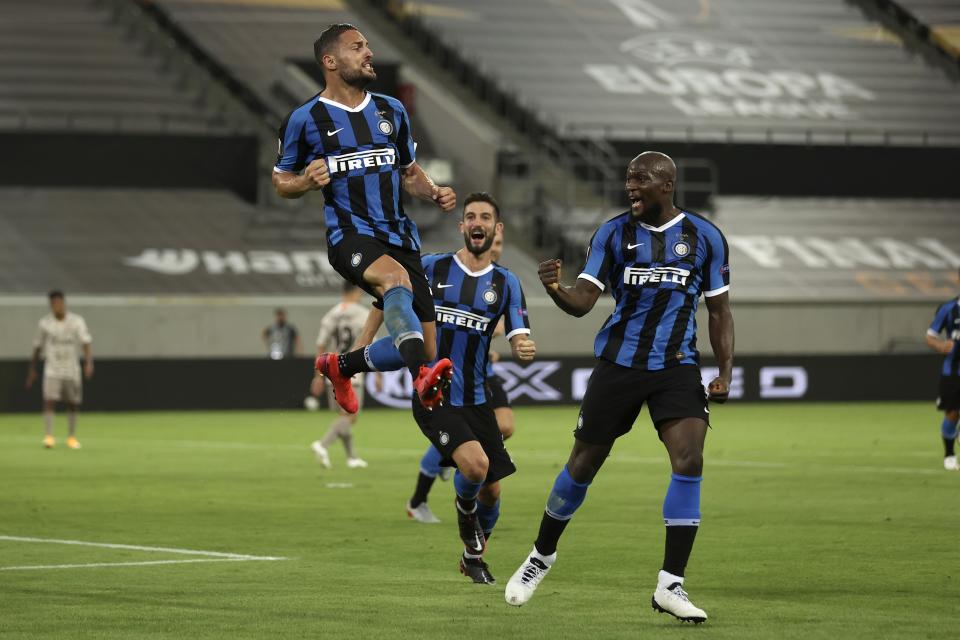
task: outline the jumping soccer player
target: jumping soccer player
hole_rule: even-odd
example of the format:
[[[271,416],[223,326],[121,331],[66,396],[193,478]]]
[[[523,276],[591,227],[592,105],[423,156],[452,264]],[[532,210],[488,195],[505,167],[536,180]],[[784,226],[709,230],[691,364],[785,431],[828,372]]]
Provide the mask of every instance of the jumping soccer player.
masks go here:
[[[351,24],[335,24],[328,27],[314,43],[315,58],[323,72],[325,89],[285,117],[279,132],[279,153],[272,180],[279,196],[296,199],[313,190],[323,191],[329,260],[337,272],[383,302],[385,327],[413,377],[415,388],[425,407],[431,408],[442,402],[442,387],[452,376],[452,363],[445,358],[428,367],[426,363],[435,360],[436,331],[431,297],[419,256],[420,240],[415,223],[404,214],[400,187],[412,195],[433,202],[445,212],[456,208],[456,193],[449,187],[436,185],[415,162],[415,146],[407,112],[397,99],[364,90],[377,77],[372,63],[373,55],[364,36]],[[357,371],[341,356],[331,353],[318,356],[315,368],[330,380],[338,403],[350,414],[359,408],[350,380]]]
[[[508,270],[491,262],[490,251],[495,232],[501,226],[499,206],[488,193],[472,193],[466,197],[460,229],[466,245],[455,253],[426,255],[422,259],[431,286],[439,330],[437,337],[438,357],[454,359],[460,364],[454,372],[448,401],[431,411],[426,409],[414,393],[413,414],[421,430],[440,454],[443,466],[454,465],[455,502],[461,539],[465,547],[459,563],[460,571],[478,584],[495,584],[482,554],[500,514],[500,480],[516,470],[505,448],[495,415],[489,404],[485,384],[490,339],[500,318],[504,318],[507,338],[515,358],[529,362],[535,355],[535,344],[531,338],[524,296],[518,278]],[[373,335],[377,321],[368,321],[363,341]],[[370,317],[378,315],[376,308]]]
[[[662,508],[667,532],[664,559],[652,600],[653,608],[689,622],[704,622],[708,615],[690,602],[683,588],[684,573],[700,520],[700,490],[703,462],[702,456],[709,415],[698,364],[695,313],[701,292],[706,297],[711,345],[719,365],[719,376],[708,385],[709,399],[723,403],[728,397],[733,357],[733,322],[728,303],[729,276],[728,251],[722,232],[703,218],[677,208],[672,202],[677,170],[672,160],[662,153],[644,152],[632,160],[627,167],[626,190],[631,209],[601,225],[592,238],[583,270],[574,286],[561,286],[561,261],[551,260],[539,264],[539,278],[558,307],[577,318],[589,312],[608,285],[617,305],[595,340],[596,366],[589,381],[574,431],[575,442],[568,461],[553,485],[533,550],[508,582],[505,593],[507,603],[519,606],[528,601],[555,561],[558,539],[585,497],[587,489],[608,456],[616,439],[630,431],[643,405],[647,401],[653,424],[668,453],[673,471]]]
[[[434,447],[430,445],[421,459],[414,492],[406,506],[406,512],[409,518],[422,523],[432,524],[441,522],[432,511],[427,501],[431,489],[437,478],[447,481],[452,473],[452,468],[441,466],[442,454]],[[501,435],[505,441],[513,435],[515,424],[513,411],[508,397],[501,380],[494,371],[493,363],[499,359],[499,354],[490,350],[486,373],[486,400],[494,412]],[[490,251],[491,262],[496,263],[502,254],[503,234],[502,230],[496,233]],[[504,322],[502,317],[491,337],[505,335]]]
[[[944,448],[944,470],[955,471],[960,470],[955,451],[955,444],[958,434],[958,421],[960,417],[960,341],[960,299],[954,297],[939,307],[926,335],[926,342],[931,348],[945,356],[941,370],[937,408],[945,413],[941,426],[941,432]],[[941,334],[947,337],[941,340]]]
[[[364,292],[353,283],[344,280],[342,300],[322,318],[316,344],[318,356],[332,347],[334,353],[344,353],[351,349],[360,335],[365,324],[368,312],[366,307],[358,302]],[[328,406],[339,414],[324,437],[320,440],[313,442],[311,446],[322,466],[332,468],[328,449],[337,438],[341,440],[347,456],[346,464],[348,468],[366,468],[368,463],[356,455],[353,443],[352,428],[357,419],[357,414],[344,411],[336,402],[332,388],[328,388]],[[351,379],[360,410],[363,402],[363,374],[358,374]],[[311,386],[311,391],[314,396],[319,396],[323,391],[325,385],[323,376],[317,371]]]
[[[92,377],[94,369],[91,345],[92,339],[84,319],[79,315],[67,311],[64,293],[55,289],[48,294],[51,313],[43,317],[39,322],[31,361],[26,380],[26,389],[31,388],[37,377],[37,366],[42,353],[44,357],[44,374],[42,388],[44,402],[43,415],[45,430],[43,445],[47,448],[54,448],[56,441],[53,432],[56,403],[60,401],[66,403],[68,419],[68,431],[67,447],[80,450],[81,446],[76,437],[77,416],[82,400],[82,387],[81,370],[78,360],[77,347],[82,348],[84,358],[83,376],[88,379]]]

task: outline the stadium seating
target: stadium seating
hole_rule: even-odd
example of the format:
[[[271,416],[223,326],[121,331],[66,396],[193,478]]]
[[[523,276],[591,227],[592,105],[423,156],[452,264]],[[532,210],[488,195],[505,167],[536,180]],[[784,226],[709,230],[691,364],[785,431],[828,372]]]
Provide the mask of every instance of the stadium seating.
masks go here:
[[[143,43],[127,39],[123,28],[112,22],[113,14],[106,6],[63,0],[40,0],[32,2],[5,2],[0,5],[0,130],[101,130],[131,132],[216,132],[224,130],[218,114],[203,105],[197,94],[179,85],[177,76],[164,70],[162,60],[142,55]]]
[[[189,0],[159,0],[159,4],[183,30],[211,56],[219,61],[280,113],[286,113],[291,106],[288,101],[276,96],[275,85],[290,72],[285,62],[292,59],[311,60],[313,56],[312,44],[326,24],[337,22],[359,23],[357,17],[338,2],[288,3],[255,2],[234,4]],[[373,42],[375,61],[383,62],[397,59],[396,53],[385,40]]]
[[[540,116],[569,138],[602,136],[611,139],[859,144],[956,144],[960,139],[960,92],[940,72],[905,54],[897,39],[863,18],[855,8],[837,0],[813,0],[801,3],[784,0],[738,0],[724,3],[670,2],[663,0],[613,0],[591,3],[517,2],[502,0],[466,4],[456,0],[438,0],[427,5],[408,3],[435,33]]]

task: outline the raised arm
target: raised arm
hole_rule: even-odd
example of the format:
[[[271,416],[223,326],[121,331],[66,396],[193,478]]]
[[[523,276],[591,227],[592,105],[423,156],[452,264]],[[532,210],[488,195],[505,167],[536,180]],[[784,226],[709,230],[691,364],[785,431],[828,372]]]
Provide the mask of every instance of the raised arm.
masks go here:
[[[602,293],[602,289],[586,278],[578,278],[575,284],[571,286],[561,285],[561,271],[562,261],[557,258],[539,263],[538,275],[548,294],[559,308],[568,314],[580,318],[592,309]]]
[[[443,212],[448,212],[456,208],[456,194],[452,188],[445,186],[437,186],[433,181],[416,162],[413,162],[403,170],[403,187],[406,192],[415,197],[434,202]]]
[[[711,401],[722,403],[728,398],[732,372],[734,352],[734,324],[729,305],[729,293],[724,292],[717,295],[705,298],[709,316],[709,335],[712,348],[719,367],[719,375],[707,386]]]

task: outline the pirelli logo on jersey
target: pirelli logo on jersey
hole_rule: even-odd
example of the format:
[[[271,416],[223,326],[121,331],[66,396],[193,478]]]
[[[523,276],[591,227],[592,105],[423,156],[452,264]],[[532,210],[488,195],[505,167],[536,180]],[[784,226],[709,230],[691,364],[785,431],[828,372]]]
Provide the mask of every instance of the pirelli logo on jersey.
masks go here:
[[[627,267],[624,272],[624,284],[628,285],[641,286],[648,284],[661,283],[668,283],[686,286],[691,272],[687,269],[671,267],[659,267],[649,268]]]
[[[339,155],[327,156],[327,163],[330,174],[342,173],[351,171],[384,166],[396,166],[396,150],[391,148],[362,151]]]
[[[435,306],[436,316],[437,323],[445,323],[470,329],[474,329],[481,333],[487,332],[490,320],[485,317],[458,309],[441,306]]]

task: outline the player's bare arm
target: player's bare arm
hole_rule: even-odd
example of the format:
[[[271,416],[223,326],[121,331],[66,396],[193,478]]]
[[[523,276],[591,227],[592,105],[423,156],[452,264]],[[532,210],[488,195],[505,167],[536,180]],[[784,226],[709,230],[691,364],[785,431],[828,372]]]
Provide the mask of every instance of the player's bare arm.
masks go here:
[[[937,336],[933,336],[929,334],[926,334],[925,339],[926,343],[930,348],[939,353],[945,355],[949,354],[953,350],[954,342],[948,339],[942,339]]]
[[[509,339],[514,358],[521,361],[532,361],[536,353],[536,347],[535,342],[531,339],[529,334],[518,334]]]
[[[281,197],[291,199],[299,198],[310,191],[318,190],[330,183],[330,177],[327,165],[324,159],[318,158],[305,167],[302,173],[274,171],[272,175],[272,182],[276,191]]]
[[[353,347],[353,350],[364,347],[373,343],[376,336],[383,322],[383,311],[373,306],[368,315],[365,324]]]
[[[581,317],[587,314],[592,309],[602,293],[601,289],[594,284],[583,278],[578,278],[575,284],[571,286],[566,286],[561,283],[561,275],[562,261],[558,259],[552,259],[540,263],[538,269],[538,275],[547,292],[560,309],[572,316]]]
[[[719,374],[708,386],[708,391],[711,402],[724,403],[728,398],[733,365],[734,347],[734,324],[729,305],[729,294],[725,292],[718,295],[705,298],[709,317],[709,335],[712,348],[719,367]]]
[[[36,347],[33,351],[25,383],[25,388],[29,390],[37,379],[37,369],[40,357],[41,349],[40,347]]]
[[[444,212],[452,211],[456,206],[456,192],[449,186],[437,186],[416,162],[415,162],[404,170],[403,177],[403,187],[406,192],[413,196],[433,202]]]
[[[89,379],[93,376],[94,370],[92,349],[90,344],[84,344],[82,348],[84,356],[84,366],[83,371],[85,379]]]

